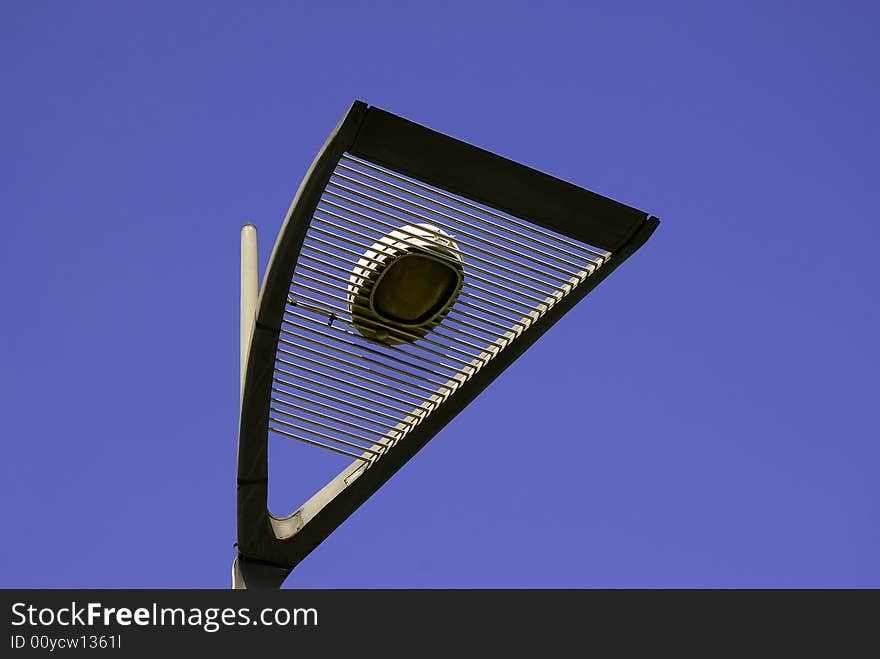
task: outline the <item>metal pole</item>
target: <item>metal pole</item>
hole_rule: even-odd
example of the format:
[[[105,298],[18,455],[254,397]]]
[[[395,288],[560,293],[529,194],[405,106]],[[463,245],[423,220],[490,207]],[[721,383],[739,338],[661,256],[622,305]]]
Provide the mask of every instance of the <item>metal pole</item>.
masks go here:
[[[240,240],[241,249],[240,260],[240,407],[243,398],[249,351],[254,326],[259,295],[259,281],[256,226],[247,222],[241,229]],[[232,589],[245,589],[246,585],[243,578],[238,558],[235,558],[232,568]]]
[[[240,305],[240,395],[243,396],[248,357],[259,295],[259,282],[257,244],[257,229],[252,223],[246,223],[241,230],[241,270]]]

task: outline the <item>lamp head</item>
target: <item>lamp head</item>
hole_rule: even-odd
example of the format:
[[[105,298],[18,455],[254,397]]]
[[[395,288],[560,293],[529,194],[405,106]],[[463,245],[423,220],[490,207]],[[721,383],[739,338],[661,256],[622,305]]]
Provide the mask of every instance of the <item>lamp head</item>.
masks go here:
[[[366,251],[349,277],[348,302],[353,324],[366,338],[386,344],[395,344],[414,341],[424,336],[443,319],[457,298],[463,282],[463,261],[459,248],[449,235],[440,229],[428,224],[405,225],[388,233]]]

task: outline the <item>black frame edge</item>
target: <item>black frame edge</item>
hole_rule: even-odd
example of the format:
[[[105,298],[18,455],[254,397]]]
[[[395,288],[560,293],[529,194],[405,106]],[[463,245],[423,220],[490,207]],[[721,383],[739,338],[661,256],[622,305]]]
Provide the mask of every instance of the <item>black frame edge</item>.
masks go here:
[[[549,229],[578,238],[585,242],[612,252],[618,252],[638,228],[646,213],[606,197],[375,107],[370,107],[349,153]]]
[[[367,104],[356,100],[328,137],[303,179],[290,206],[277,238],[263,279],[249,354],[239,427],[237,470],[237,534],[239,554],[243,559],[274,562],[270,549],[275,539],[271,527],[267,505],[268,485],[268,410],[274,362],[282,316],[300,248],[311,217],[336,165],[344,152],[348,150],[356,137],[367,111]]]

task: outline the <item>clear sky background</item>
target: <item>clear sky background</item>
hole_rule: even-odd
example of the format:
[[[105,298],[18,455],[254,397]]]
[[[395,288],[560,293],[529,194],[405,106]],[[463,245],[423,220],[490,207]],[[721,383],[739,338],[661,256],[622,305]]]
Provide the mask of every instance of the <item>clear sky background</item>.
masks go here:
[[[287,587],[880,587],[880,501],[878,407],[878,89],[878,8],[870,2],[498,2],[0,2],[0,273],[4,281],[0,349],[2,587],[228,587],[235,535],[235,464],[238,406],[239,226],[249,219],[259,227],[262,269],[294,192],[325,137],[356,98],[660,216],[662,224],[649,243],[553,328],[295,570]]]

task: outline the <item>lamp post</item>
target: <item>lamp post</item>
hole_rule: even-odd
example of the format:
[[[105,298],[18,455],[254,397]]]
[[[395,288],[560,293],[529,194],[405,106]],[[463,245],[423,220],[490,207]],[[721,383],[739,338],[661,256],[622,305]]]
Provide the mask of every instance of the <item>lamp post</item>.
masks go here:
[[[238,554],[232,570],[235,588],[279,587],[290,571],[540,336],[646,241],[659,223],[651,215],[356,101],[318,154],[297,193],[275,243],[261,289],[257,293],[256,232],[250,224],[242,228],[242,384],[238,455]],[[269,440],[294,441],[340,456],[348,465],[289,515],[278,518],[267,511]]]

